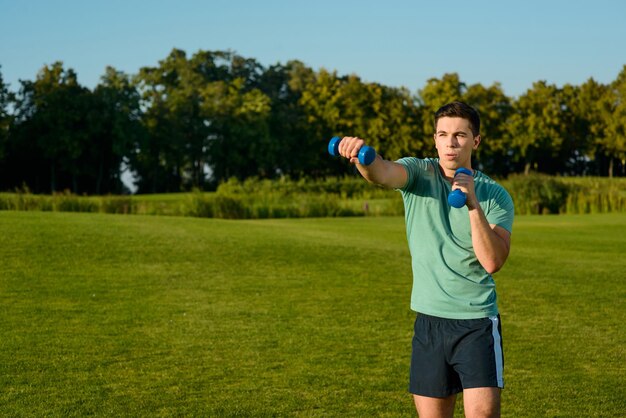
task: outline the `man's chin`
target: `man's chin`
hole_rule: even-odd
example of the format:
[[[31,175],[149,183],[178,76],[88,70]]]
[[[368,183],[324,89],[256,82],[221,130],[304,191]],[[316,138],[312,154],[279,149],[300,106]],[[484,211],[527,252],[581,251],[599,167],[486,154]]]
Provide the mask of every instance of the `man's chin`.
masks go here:
[[[440,159],[440,163],[443,168],[447,170],[451,170],[453,171],[461,167],[461,165],[455,160],[444,160]]]

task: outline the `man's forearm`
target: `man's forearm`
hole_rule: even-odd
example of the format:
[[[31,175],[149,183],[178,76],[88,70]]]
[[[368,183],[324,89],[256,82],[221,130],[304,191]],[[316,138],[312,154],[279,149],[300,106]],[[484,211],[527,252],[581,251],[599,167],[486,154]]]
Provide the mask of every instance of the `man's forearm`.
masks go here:
[[[487,220],[481,207],[477,207],[469,210],[469,214],[474,251],[479,261],[486,271],[491,274],[496,272],[502,268],[509,254],[509,243],[499,235],[494,230]]]

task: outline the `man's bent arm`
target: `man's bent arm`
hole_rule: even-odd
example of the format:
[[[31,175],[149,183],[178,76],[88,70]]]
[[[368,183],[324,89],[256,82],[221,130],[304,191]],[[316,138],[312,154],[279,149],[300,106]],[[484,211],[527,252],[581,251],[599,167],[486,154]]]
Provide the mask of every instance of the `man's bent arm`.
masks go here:
[[[481,207],[479,205],[469,211],[473,248],[478,260],[488,273],[492,274],[500,270],[508,257],[510,248],[510,233],[505,229],[496,225],[490,225],[487,220]]]

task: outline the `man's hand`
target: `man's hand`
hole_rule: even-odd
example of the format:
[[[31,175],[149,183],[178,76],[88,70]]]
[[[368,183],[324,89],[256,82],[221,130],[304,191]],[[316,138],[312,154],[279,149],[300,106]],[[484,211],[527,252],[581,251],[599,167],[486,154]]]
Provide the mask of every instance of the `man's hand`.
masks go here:
[[[346,158],[353,164],[359,164],[358,155],[360,149],[365,145],[365,141],[357,137],[343,137],[339,145],[338,151],[340,155]]]
[[[476,196],[475,191],[474,179],[472,175],[462,174],[464,173],[459,173],[453,178],[452,183],[452,190],[460,189],[459,190],[466,194],[466,205],[470,210],[475,209],[479,206],[479,203]]]

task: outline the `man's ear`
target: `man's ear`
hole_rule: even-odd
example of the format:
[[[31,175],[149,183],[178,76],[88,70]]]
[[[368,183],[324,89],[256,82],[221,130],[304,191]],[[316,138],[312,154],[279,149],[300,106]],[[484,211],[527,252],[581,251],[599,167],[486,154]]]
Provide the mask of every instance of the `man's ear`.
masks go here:
[[[478,147],[481,141],[481,137],[482,136],[478,135],[474,137],[474,143],[473,148],[475,151]]]

